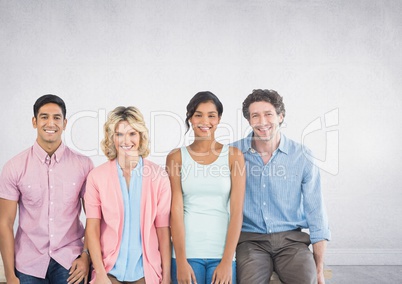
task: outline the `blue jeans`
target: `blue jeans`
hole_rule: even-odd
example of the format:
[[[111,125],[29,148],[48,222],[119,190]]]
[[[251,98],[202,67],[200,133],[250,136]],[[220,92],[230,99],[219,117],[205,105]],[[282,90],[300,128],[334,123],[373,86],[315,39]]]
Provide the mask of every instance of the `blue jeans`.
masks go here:
[[[47,270],[46,277],[45,279],[39,278],[19,272],[18,270],[15,270],[17,278],[19,278],[21,284],[66,284],[69,276],[69,270],[66,269],[58,263],[55,260],[51,259]]]
[[[221,259],[207,259],[191,258],[187,259],[188,263],[189,263],[193,270],[198,284],[210,284],[212,281],[212,277],[214,272],[216,268],[220,263]],[[172,284],[178,284],[177,275],[177,268],[176,259],[172,257],[171,271]],[[232,263],[232,283],[236,283],[236,263],[234,260]]]

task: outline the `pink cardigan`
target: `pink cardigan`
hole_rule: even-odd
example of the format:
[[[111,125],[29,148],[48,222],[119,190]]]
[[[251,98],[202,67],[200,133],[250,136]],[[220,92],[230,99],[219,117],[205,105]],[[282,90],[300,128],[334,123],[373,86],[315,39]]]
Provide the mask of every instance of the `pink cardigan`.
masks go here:
[[[97,167],[90,172],[87,179],[85,198],[86,218],[94,218],[101,219],[101,229],[100,239],[103,261],[106,271],[109,272],[113,267],[117,259],[121,242],[122,231],[123,227],[124,209],[121,190],[117,172],[116,160],[111,160]],[[161,258],[158,246],[158,240],[156,232],[156,227],[168,227],[169,223],[171,199],[171,194],[170,183],[166,172],[159,166],[143,158],[143,173],[141,207],[141,218],[140,222],[142,243],[143,261],[145,280],[148,283],[160,283],[162,276]],[[91,276],[95,278],[95,273]]]

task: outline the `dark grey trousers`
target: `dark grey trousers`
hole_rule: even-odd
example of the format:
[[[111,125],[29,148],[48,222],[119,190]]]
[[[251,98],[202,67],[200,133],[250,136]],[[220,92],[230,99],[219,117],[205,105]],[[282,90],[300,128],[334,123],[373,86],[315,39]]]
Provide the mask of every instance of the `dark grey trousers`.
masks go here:
[[[243,232],[241,233],[236,252],[237,270],[237,284],[263,284],[268,283],[273,271],[277,273],[281,281],[286,284],[317,284],[317,275],[315,263],[312,252],[307,248],[310,244],[310,239],[308,234],[300,231],[288,231],[286,232],[267,234],[262,234]]]

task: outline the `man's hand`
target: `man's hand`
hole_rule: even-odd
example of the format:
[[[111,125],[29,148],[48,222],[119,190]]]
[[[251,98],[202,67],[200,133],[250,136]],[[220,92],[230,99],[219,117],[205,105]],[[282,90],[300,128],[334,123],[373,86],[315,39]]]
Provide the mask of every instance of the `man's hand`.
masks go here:
[[[328,241],[324,240],[313,244],[313,254],[316,265],[317,273],[317,283],[320,284],[325,284],[324,273],[324,254],[326,247],[327,242]]]
[[[90,261],[89,260],[89,256],[84,253],[72,263],[72,266],[69,273],[70,275],[68,279],[67,280],[68,284],[77,284],[81,282],[83,279],[85,284],[88,282],[89,266]]]
[[[322,269],[321,272],[318,272],[317,270],[317,283],[320,284],[325,284],[325,282],[324,273]]]

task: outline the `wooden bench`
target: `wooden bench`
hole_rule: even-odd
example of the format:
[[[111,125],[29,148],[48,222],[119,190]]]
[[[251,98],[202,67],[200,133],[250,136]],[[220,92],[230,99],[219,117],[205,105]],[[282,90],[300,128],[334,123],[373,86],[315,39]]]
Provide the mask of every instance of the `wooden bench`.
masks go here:
[[[270,284],[282,284],[282,282],[280,282],[278,275],[274,272],[269,283]],[[325,269],[324,272],[324,278],[327,279],[331,279],[332,277],[332,270],[330,269]]]

